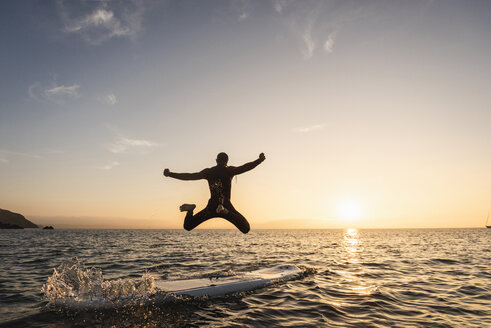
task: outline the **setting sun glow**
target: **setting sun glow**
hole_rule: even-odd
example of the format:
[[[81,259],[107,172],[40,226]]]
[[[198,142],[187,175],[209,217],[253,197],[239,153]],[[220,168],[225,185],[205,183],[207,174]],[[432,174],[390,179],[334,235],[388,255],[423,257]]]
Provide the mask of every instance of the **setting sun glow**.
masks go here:
[[[360,218],[361,214],[361,210],[359,205],[356,202],[349,200],[340,203],[338,209],[339,217],[344,220],[347,220],[351,221]]]

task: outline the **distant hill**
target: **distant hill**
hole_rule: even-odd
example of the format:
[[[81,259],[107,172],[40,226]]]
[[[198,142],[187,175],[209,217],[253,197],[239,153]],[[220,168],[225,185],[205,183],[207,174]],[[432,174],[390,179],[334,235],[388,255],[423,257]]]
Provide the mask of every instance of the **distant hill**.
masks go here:
[[[24,228],[38,228],[38,226],[25,218],[23,215],[6,210],[2,209],[0,209],[0,223],[18,226]]]

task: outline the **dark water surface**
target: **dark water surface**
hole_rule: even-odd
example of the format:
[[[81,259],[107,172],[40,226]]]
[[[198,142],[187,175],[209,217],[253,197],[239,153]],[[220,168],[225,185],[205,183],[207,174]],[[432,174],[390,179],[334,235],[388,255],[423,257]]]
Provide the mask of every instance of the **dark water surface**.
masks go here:
[[[208,231],[148,230],[0,230],[0,326],[5,327],[163,327],[197,326],[226,327],[256,326],[328,327],[491,327],[491,229],[441,229],[433,230],[254,230],[247,235],[231,230]],[[247,271],[288,263],[296,264],[305,272],[301,277],[251,292],[213,299],[195,299],[179,300],[159,305],[106,310],[72,312],[49,308],[41,290],[55,268],[75,256],[87,267],[99,267],[107,280],[137,278],[146,272],[163,279],[182,278],[224,271]]]

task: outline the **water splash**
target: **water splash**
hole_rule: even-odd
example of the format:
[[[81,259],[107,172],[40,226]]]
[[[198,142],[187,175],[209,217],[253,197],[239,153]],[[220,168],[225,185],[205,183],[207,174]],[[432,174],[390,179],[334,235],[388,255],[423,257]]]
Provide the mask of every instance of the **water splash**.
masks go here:
[[[305,277],[317,274],[318,273],[318,269],[313,267],[309,267],[304,265],[298,265],[298,267],[301,271],[300,277]]]
[[[141,278],[121,279],[108,281],[103,278],[102,271],[97,268],[87,268],[81,264],[77,257],[72,259],[55,268],[52,275],[43,286],[41,290],[44,294],[46,300],[52,305],[75,304],[101,304],[119,302],[123,300],[144,300],[155,293],[154,277],[148,273],[144,273]]]

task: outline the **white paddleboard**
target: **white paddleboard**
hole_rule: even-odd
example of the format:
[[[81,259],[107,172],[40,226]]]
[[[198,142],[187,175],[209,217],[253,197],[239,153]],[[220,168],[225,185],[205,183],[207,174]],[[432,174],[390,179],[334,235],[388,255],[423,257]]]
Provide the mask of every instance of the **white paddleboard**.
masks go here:
[[[272,283],[293,278],[301,274],[301,270],[294,265],[282,265],[248,272],[242,272],[228,276],[173,280],[165,280],[157,279],[153,280],[155,289],[151,292],[135,293],[133,292],[127,295],[122,295],[111,293],[113,281],[103,281],[102,285],[109,285],[104,289],[110,297],[106,297],[102,294],[84,294],[79,292],[69,293],[65,296],[51,300],[49,304],[59,307],[76,310],[83,309],[87,310],[96,309],[115,308],[133,304],[150,304],[163,303],[173,300],[173,295],[204,296],[220,296],[240,292],[249,291],[267,286]],[[130,288],[134,282],[121,280],[116,282],[120,285],[124,285],[128,283]],[[67,287],[64,281],[60,281],[61,285]],[[66,290],[71,291],[71,287]]]
[[[241,272],[231,276],[192,279],[170,280],[155,280],[155,286],[160,290],[173,293],[179,295],[202,296],[220,296],[233,293],[248,291],[261,288],[275,282],[290,279],[295,277],[302,273],[300,269],[294,265],[282,265],[269,268],[247,272]]]

